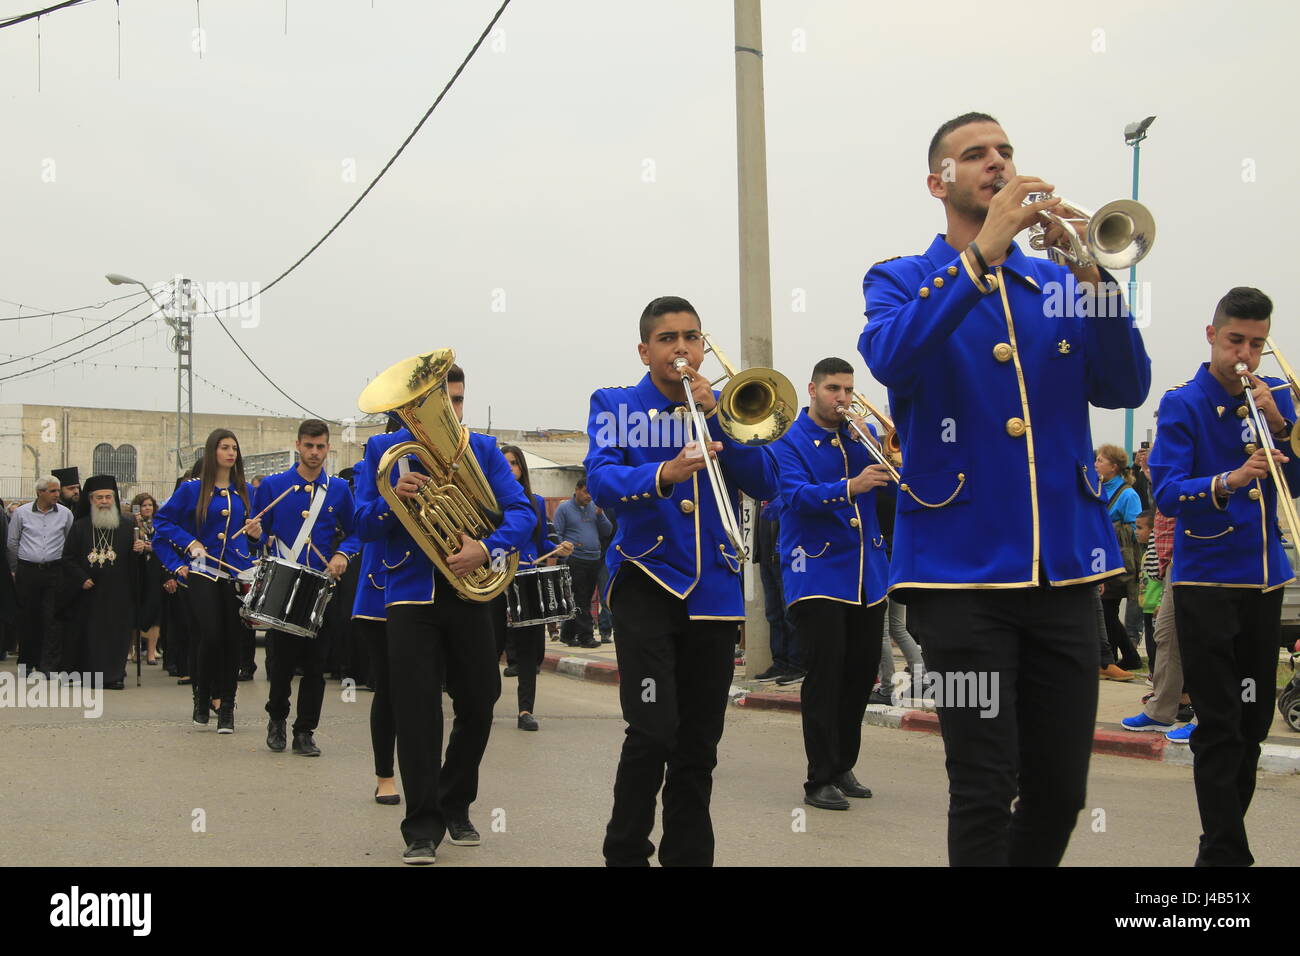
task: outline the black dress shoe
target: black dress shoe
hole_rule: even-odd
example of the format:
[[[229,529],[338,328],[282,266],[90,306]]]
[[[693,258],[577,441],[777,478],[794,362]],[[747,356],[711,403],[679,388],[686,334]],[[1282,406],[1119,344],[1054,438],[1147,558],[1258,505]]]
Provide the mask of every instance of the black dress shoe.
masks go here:
[[[602,635],[600,639],[600,644],[612,644],[613,642],[612,637],[606,635]]]
[[[522,713],[518,715],[517,722],[518,729],[526,731],[539,731],[539,725],[536,719],[529,713]]]
[[[320,756],[321,752],[320,748],[315,744],[312,731],[298,733],[297,731],[293,735],[292,749],[295,754],[313,757]]]
[[[253,678],[253,673],[247,669],[240,669],[238,676],[238,680],[242,682],[245,681],[251,681]]]
[[[436,853],[434,845],[431,841],[412,841],[407,847],[402,857],[403,863],[414,865],[429,865],[436,863]]]
[[[1195,713],[1192,704],[1180,704],[1177,711],[1176,721],[1185,723],[1192,721],[1195,717]]]
[[[575,645],[585,649],[593,649],[601,646],[599,641],[590,639],[581,642]]]
[[[872,798],[872,791],[858,781],[852,771],[848,771],[835,780],[835,785],[845,797],[862,798]]]
[[[401,799],[400,794],[393,794],[381,796],[378,794],[378,790],[376,787],[374,799],[376,803],[383,805],[400,805]]]
[[[836,786],[830,784],[825,784],[805,794],[804,803],[817,808],[831,810],[847,810],[851,807],[848,801]]]
[[[503,671],[503,677],[518,677],[518,669],[516,664],[508,664]]]
[[[448,839],[453,845],[462,846],[478,846],[481,842],[480,835],[468,818],[458,820],[448,820],[447,825]]]
[[[124,682],[120,681],[115,681],[104,684],[104,689],[111,690],[124,690]]]
[[[284,752],[287,743],[286,732],[286,720],[272,718],[267,721],[267,747],[274,752]]]

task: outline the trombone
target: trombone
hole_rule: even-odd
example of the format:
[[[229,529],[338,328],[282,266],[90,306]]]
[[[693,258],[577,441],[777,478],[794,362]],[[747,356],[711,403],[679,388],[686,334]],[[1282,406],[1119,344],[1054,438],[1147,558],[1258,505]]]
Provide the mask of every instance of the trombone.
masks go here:
[[[854,392],[853,397],[848,406],[836,405],[836,411],[841,414],[877,463],[886,467],[894,483],[902,483],[894,459],[901,465],[901,447],[898,442],[896,430],[891,420],[868,402],[861,393]],[[866,431],[859,426],[853,416],[858,418],[875,417],[885,430],[883,438],[879,443]]]
[[[709,382],[710,386],[728,379],[717,400],[719,420],[723,431],[736,442],[750,446],[764,445],[779,439],[791,426],[798,412],[798,402],[794,388],[786,377],[774,369],[755,367],[738,373],[725,356],[704,333],[705,353],[712,352],[723,367],[724,375]],[[681,374],[689,415],[689,440],[698,442],[705,459],[705,467],[724,530],[738,560],[744,562],[749,556],[722,472],[720,462],[708,453],[709,432],[701,406],[691,399],[691,375]],[[679,357],[672,364],[680,374],[688,365],[686,359]]]
[[[1054,209],[1038,211],[1039,218],[1030,228],[1029,246],[1038,251],[1046,251],[1053,262],[1085,268],[1096,264],[1108,269],[1130,268],[1147,255],[1153,245],[1156,231],[1154,217],[1146,207],[1134,200],[1114,200],[1094,212],[1078,204],[1063,199]],[[1064,226],[1068,249],[1046,244],[1045,230],[1050,223]],[[1035,192],[1027,195],[1023,205],[1054,198],[1051,193]],[[1087,222],[1086,237],[1081,239],[1073,224]],[[995,192],[1001,190],[1007,183],[1000,179],[995,185]]]
[[[1248,375],[1248,365],[1239,362],[1234,369],[1240,377],[1245,390],[1246,403],[1260,446],[1268,452],[1267,461],[1270,475],[1274,483],[1278,502],[1277,511],[1285,526],[1286,538],[1294,545],[1300,544],[1300,518],[1297,514],[1294,500],[1286,478],[1273,457],[1273,453],[1276,449],[1272,435],[1261,415],[1253,394],[1253,385]],[[1284,359],[1269,340],[1268,350],[1277,356],[1287,375],[1288,382],[1274,388],[1290,388],[1294,391],[1297,387],[1296,381]],[[1295,453],[1296,437],[1293,430],[1291,450]]]

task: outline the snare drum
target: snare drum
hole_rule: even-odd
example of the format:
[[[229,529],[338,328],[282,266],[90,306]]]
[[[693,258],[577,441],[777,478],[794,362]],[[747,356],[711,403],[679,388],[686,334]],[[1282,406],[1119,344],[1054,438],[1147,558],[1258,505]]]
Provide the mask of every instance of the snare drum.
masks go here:
[[[508,626],[515,628],[566,621],[573,618],[577,612],[573,595],[570,569],[563,565],[519,569],[505,592]]]
[[[315,638],[324,621],[325,609],[334,591],[335,579],[326,574],[275,556],[263,556],[255,567],[252,581],[239,614],[249,626],[271,629],[298,636]]]

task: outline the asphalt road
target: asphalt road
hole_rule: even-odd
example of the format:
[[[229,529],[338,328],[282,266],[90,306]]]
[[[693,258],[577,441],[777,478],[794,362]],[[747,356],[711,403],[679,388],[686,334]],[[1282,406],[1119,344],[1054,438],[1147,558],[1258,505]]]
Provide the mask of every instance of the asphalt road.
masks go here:
[[[0,708],[0,746],[5,772],[0,783],[0,840],[7,865],[401,865],[400,809],[374,804],[368,725],[369,692],[344,703],[337,682],[328,683],[318,760],[269,752],[264,745],[266,681],[241,684],[235,735],[223,736],[189,724],[189,694],[158,668],[147,668],[144,687],[107,693],[103,716],[87,720],[79,710]],[[876,794],[845,812],[817,811],[802,804],[803,755],[798,715],[731,709],[721,749],[713,800],[718,865],[945,865],[946,784],[940,739],[930,735],[866,726],[857,774]],[[614,687],[548,674],[539,677],[539,733],[523,733],[514,727],[514,681],[506,679],[472,817],[484,839],[480,848],[440,847],[438,865],[598,865],[622,727]],[[1089,800],[1064,863],[1075,866],[1190,865],[1199,829],[1190,769],[1128,758],[1093,756]],[[1262,774],[1247,824],[1259,865],[1295,865],[1294,822],[1300,806],[1300,778]]]

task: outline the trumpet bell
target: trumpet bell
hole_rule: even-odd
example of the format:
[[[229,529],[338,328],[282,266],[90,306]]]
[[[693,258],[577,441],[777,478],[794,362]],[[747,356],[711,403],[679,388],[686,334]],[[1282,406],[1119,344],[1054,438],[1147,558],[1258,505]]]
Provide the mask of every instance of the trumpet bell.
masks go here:
[[[1147,207],[1135,201],[1122,199],[1105,204],[1090,217],[1087,234],[1087,244],[1099,265],[1108,269],[1129,268],[1145,257],[1153,246],[1156,228],[1154,219]]]
[[[798,400],[794,387],[784,375],[770,368],[751,368],[731,376],[722,391],[718,402],[721,427],[733,440],[745,445],[763,445],[777,440],[790,428],[798,414]]]

